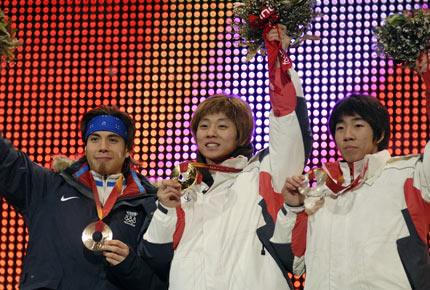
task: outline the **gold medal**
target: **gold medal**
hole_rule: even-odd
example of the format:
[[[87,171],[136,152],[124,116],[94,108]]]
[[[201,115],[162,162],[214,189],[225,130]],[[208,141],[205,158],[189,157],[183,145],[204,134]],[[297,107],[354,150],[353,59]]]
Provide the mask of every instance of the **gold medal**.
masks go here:
[[[82,241],[86,248],[92,251],[96,252],[101,251],[101,247],[102,247],[105,241],[107,241],[112,240],[113,236],[112,230],[111,230],[109,226],[104,223],[100,221],[98,221],[90,224],[85,228],[82,234]],[[103,229],[100,231],[96,230],[96,224],[99,223],[99,226]]]
[[[196,183],[198,173],[197,168],[190,163],[186,163],[185,165],[184,163],[174,167],[172,171],[171,178],[178,181],[181,185],[181,190],[184,190],[190,187]],[[187,165],[186,169],[184,167]]]

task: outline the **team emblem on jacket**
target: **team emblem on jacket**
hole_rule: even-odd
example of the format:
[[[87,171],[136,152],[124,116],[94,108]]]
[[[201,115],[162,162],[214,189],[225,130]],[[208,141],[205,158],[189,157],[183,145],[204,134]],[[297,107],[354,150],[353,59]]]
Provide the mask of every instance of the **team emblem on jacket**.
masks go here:
[[[135,227],[137,221],[137,217],[138,213],[137,212],[127,211],[126,210],[126,214],[124,218],[124,223],[129,225]]]

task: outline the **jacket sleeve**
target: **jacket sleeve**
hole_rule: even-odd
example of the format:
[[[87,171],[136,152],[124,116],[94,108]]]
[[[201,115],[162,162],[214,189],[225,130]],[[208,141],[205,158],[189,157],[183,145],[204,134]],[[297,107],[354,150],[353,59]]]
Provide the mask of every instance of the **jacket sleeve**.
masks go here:
[[[306,244],[307,216],[304,212],[302,207],[294,208],[285,205],[281,192],[285,181],[288,176],[298,175],[302,173],[307,158],[311,149],[312,141],[306,104],[298,75],[292,67],[287,70],[282,66],[282,61],[279,66],[275,64],[276,59],[273,55],[278,54],[279,49],[269,48],[277,44],[266,40],[266,45],[268,49],[270,89],[269,89],[272,108],[270,115],[270,129],[269,152],[260,162],[260,193],[264,199],[263,215],[267,223],[272,225],[271,235],[268,237],[272,250],[271,254],[276,256],[276,260],[281,262],[283,267],[296,274],[302,274],[304,270],[304,255]]]
[[[54,173],[32,162],[25,154],[14,149],[11,143],[6,139],[0,137],[0,195],[5,197],[7,201],[19,211],[25,215],[28,209],[34,204],[43,199],[47,191],[47,183],[53,179]]]
[[[306,247],[307,223],[307,217],[303,207],[291,207],[285,204],[279,212],[273,235],[270,241],[274,248],[276,253],[283,265],[290,272],[296,275],[302,275],[305,271],[304,255]]]
[[[167,264],[169,269],[172,260],[175,246],[174,239],[180,239],[177,234],[178,230],[178,220],[177,213],[181,209],[169,208],[165,208],[158,202],[157,208],[147,221],[148,227],[143,236],[143,239],[139,249],[139,254],[145,259],[149,261],[156,261],[155,265],[162,265],[158,272],[167,272],[162,269],[166,267]],[[168,275],[164,278],[168,280]]]

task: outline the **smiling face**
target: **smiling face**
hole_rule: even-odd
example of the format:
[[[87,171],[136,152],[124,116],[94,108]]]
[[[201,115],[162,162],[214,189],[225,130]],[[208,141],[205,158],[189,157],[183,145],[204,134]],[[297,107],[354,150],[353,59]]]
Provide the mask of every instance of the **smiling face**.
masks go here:
[[[214,113],[203,117],[198,124],[196,134],[196,141],[200,152],[206,159],[208,163],[219,163],[223,161],[238,147],[237,134],[237,129],[232,120],[227,117],[224,113]]]
[[[121,173],[125,159],[129,156],[124,139],[118,135],[108,131],[96,131],[88,137],[86,144],[86,156],[90,169],[102,175],[108,175]]]
[[[378,149],[377,141],[374,139],[372,127],[363,118],[356,114],[349,116],[345,115],[340,118],[335,127],[335,142],[343,157],[349,163],[362,160],[366,154],[376,153]]]

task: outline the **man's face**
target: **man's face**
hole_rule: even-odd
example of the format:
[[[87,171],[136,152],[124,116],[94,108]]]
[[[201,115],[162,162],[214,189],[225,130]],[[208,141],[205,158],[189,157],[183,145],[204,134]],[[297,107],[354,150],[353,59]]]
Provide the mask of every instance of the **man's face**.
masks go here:
[[[237,134],[237,130],[235,125],[232,120],[227,117],[224,113],[217,113],[208,115],[201,119],[198,125],[196,135],[196,141],[200,152],[206,159],[208,163],[220,163],[232,153],[238,147]]]
[[[121,173],[125,159],[129,156],[124,139],[117,134],[107,131],[96,131],[88,137],[86,144],[86,156],[90,169],[102,175],[108,175]]]
[[[376,153],[378,150],[377,142],[374,140],[373,131],[369,123],[356,114],[349,116],[343,116],[336,125],[335,130],[335,142],[343,157],[348,162],[355,162],[363,159],[366,154]]]

